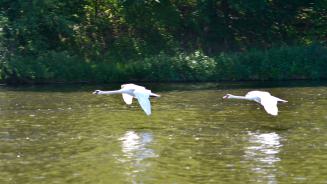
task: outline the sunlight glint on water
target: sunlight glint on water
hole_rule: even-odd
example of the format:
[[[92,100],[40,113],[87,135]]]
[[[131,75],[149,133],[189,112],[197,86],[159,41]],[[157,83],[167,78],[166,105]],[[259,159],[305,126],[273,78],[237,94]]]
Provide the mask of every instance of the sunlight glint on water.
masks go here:
[[[255,85],[242,85],[205,83],[207,84],[145,84],[150,89],[162,95],[159,99],[151,98],[153,115],[147,118],[136,102],[131,106],[125,105],[120,95],[110,96],[97,96],[90,94],[96,87],[91,86],[59,87],[44,86],[12,88],[3,86],[0,91],[0,183],[124,183],[154,183],[158,184],[177,183],[327,183],[327,89],[326,85],[315,86],[305,85],[286,87]],[[243,95],[248,91],[253,89],[268,90],[274,95],[289,101],[288,103],[279,105],[279,117],[268,116],[260,105],[249,101],[229,100],[222,100],[222,96],[228,93]],[[118,86],[103,86],[104,90],[114,89]]]

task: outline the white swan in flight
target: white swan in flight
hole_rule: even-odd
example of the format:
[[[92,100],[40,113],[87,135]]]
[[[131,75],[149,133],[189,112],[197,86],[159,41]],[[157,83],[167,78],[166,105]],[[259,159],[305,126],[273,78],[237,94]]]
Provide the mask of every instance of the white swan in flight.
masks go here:
[[[259,91],[250,91],[244,96],[238,96],[230,94],[227,94],[222,98],[227,99],[238,99],[249,100],[254,101],[259,103],[263,106],[267,113],[273,115],[273,116],[277,116],[278,114],[278,110],[277,103],[280,102],[286,102],[288,101],[272,96],[269,92]]]
[[[145,87],[133,84],[122,84],[120,90],[108,91],[95,90],[93,93],[94,94],[102,95],[105,94],[122,94],[124,102],[129,105],[132,104],[133,97],[134,99],[135,97],[138,101],[141,107],[147,115],[151,115],[151,106],[149,98],[150,96],[159,97],[161,96],[154,93],[150,92],[152,91],[145,88]]]

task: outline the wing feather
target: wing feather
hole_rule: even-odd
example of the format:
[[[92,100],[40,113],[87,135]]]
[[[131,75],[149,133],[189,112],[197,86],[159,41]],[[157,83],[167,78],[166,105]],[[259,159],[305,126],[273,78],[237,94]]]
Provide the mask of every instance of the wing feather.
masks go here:
[[[130,95],[125,93],[122,93],[122,96],[125,103],[129,105],[132,104],[133,96]]]
[[[135,90],[134,92],[135,96],[137,99],[141,107],[147,115],[150,115],[151,113],[151,106],[149,98],[150,95],[149,94],[146,90]]]
[[[261,98],[261,104],[264,108],[268,114],[270,114],[274,116],[277,116],[278,114],[277,100],[271,97],[270,98],[266,97],[265,98]]]
[[[145,91],[145,87],[133,84],[124,84],[120,86],[122,87],[120,88],[125,89],[136,89],[134,90],[139,89],[144,89]]]

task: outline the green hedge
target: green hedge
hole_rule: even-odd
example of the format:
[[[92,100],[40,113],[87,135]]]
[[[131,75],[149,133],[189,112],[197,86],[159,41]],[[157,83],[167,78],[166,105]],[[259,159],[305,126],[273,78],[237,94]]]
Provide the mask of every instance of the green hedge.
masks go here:
[[[14,56],[2,64],[1,71],[2,79],[9,83],[31,83],[72,82],[95,82],[99,83],[110,82],[143,81],[209,81],[232,80],[277,80],[300,79],[327,79],[327,48],[320,45],[313,45],[309,46],[287,46],[277,47],[267,50],[261,50],[255,49],[244,52],[232,53],[221,53],[215,56],[208,56],[198,50],[192,53],[178,52],[174,54],[168,54],[162,53],[142,59],[118,62],[104,58],[93,61],[88,60],[76,55],[72,55],[67,52],[50,52],[44,53],[36,57],[30,57]]]

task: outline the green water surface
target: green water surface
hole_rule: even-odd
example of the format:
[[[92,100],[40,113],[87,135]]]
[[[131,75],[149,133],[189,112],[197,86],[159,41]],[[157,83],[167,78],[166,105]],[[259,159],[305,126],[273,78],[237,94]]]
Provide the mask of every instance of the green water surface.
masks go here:
[[[151,100],[153,114],[149,117],[144,114],[137,102],[130,106],[124,104],[121,95],[99,96],[91,94],[94,89],[110,90],[119,88],[119,84],[103,86],[50,86],[0,87],[0,184],[50,184],[55,183],[88,184],[118,184],[123,183],[154,184],[221,183],[327,183],[327,85],[321,84],[313,85],[309,82],[305,83],[285,83],[280,84],[254,83],[233,83],[173,84],[142,84],[162,96]],[[290,102],[279,105],[280,114],[276,117],[269,116],[260,105],[250,101],[232,100],[223,100],[222,97],[227,93],[242,95],[253,89],[269,91],[274,95]]]

